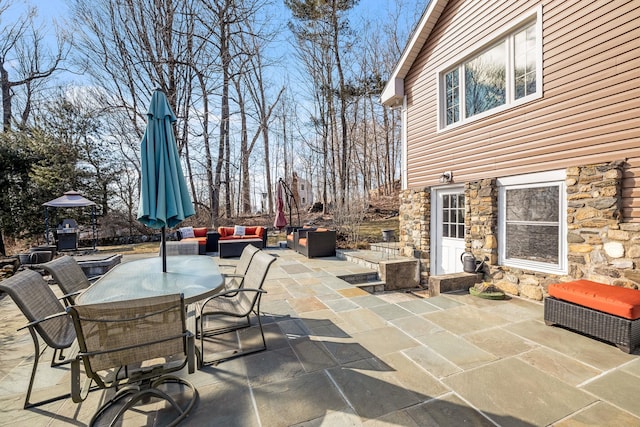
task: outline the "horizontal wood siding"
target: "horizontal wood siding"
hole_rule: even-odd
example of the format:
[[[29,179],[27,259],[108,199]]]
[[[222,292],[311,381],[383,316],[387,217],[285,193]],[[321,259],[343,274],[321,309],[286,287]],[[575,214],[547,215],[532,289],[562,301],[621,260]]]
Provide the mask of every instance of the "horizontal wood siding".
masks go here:
[[[619,0],[604,2],[586,2],[579,0],[516,0],[507,2],[496,0],[452,0],[447,4],[429,38],[405,79],[408,111],[407,139],[408,177],[409,188],[437,185],[442,171],[453,170],[454,182],[460,183],[490,177],[499,177],[618,160],[627,160],[623,183],[623,213],[626,220],[640,220],[640,42],[640,2]],[[461,59],[461,53],[509,28],[516,21],[530,14],[541,2],[543,8],[543,97],[449,130],[437,131],[437,72]]]

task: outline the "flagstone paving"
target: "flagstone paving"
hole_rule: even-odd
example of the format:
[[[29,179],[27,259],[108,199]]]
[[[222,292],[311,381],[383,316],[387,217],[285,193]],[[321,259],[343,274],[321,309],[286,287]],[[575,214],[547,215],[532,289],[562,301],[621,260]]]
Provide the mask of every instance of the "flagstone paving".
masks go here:
[[[368,294],[334,276],[363,273],[363,267],[333,258],[307,259],[287,249],[266,249],[277,257],[266,282],[262,309],[268,350],[202,368],[187,378],[197,387],[200,399],[183,425],[204,426],[458,426],[462,425],[485,426],[640,426],[640,351],[629,355],[608,344],[543,323],[543,304],[517,298],[500,301],[483,300],[460,292],[427,299],[424,293],[400,293]],[[53,426],[85,425],[109,393],[92,392],[86,401],[78,405],[67,399],[29,410],[21,409],[31,367],[33,347],[27,331],[15,332],[25,321],[11,300],[5,296],[0,301],[0,425]],[[34,394],[36,398],[65,393],[69,388],[69,367],[49,368],[50,353],[47,348],[40,364]],[[206,343],[206,356],[239,344],[248,349],[260,342],[256,327]],[[158,403],[152,402],[130,411],[123,425],[160,425],[165,415]]]

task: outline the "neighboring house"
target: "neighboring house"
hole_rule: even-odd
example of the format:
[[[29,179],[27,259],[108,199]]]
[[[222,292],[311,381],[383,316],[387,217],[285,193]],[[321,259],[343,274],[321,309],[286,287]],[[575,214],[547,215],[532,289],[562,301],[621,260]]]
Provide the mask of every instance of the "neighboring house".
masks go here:
[[[293,171],[292,178],[287,178],[286,181],[287,184],[291,190],[300,210],[306,209],[312,205],[314,201],[313,194],[313,189],[310,181],[299,177],[296,172]]]
[[[637,288],[640,283],[640,92],[640,6],[637,1],[495,0],[431,0],[382,93],[382,103],[403,111],[403,162],[400,225],[404,253],[421,256],[422,278],[461,271],[460,253],[468,251],[488,262],[491,273],[484,277],[508,292],[542,300],[548,283],[578,278]]]

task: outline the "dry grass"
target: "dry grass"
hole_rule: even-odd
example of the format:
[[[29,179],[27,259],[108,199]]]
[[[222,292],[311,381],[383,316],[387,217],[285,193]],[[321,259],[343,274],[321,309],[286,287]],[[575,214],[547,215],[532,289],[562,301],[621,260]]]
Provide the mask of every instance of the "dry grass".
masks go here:
[[[98,252],[118,252],[116,253],[125,252],[130,254],[153,253],[159,253],[160,242],[148,242],[150,243],[129,244],[123,245],[107,246],[103,246],[97,247]]]

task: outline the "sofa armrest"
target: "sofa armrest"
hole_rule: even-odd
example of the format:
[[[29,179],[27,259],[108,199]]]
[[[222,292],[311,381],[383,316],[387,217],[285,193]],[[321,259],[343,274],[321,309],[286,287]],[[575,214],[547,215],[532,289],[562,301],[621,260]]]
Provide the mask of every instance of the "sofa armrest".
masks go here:
[[[316,231],[316,229],[305,229],[295,232],[295,247],[296,251],[310,258],[315,257],[335,256],[337,232],[336,231],[330,230]],[[304,244],[300,243],[300,239],[303,239]]]

